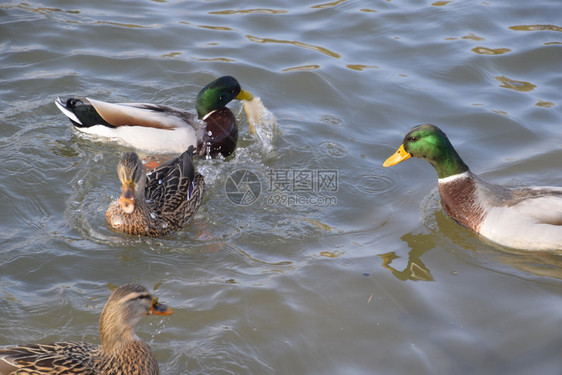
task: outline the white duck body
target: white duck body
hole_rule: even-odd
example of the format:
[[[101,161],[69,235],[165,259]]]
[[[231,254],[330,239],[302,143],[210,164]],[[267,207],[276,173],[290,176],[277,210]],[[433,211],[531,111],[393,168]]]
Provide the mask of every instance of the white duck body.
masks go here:
[[[459,174],[439,179],[438,183],[442,204],[446,212],[460,224],[472,229],[488,239],[499,244],[513,248],[528,250],[562,250],[562,187],[532,187],[512,189],[488,183],[471,172],[467,171]]]
[[[168,106],[145,103],[111,103],[85,98],[111,127],[103,124],[88,126],[80,126],[82,123],[72,111],[68,110],[60,99],[55,102],[59,109],[76,124],[79,131],[92,136],[107,138],[125,146],[149,153],[172,154],[180,154],[192,146],[196,147],[201,144],[206,125],[204,121],[198,119],[196,115],[183,110]],[[136,124],[132,126],[127,124]]]

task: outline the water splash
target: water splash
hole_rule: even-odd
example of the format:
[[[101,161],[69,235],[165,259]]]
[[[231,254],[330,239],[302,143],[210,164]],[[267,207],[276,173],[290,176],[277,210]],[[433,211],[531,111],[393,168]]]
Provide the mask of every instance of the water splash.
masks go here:
[[[243,106],[246,113],[251,133],[260,141],[263,148],[267,153],[273,150],[273,141],[278,128],[277,127],[277,120],[274,114],[266,108],[259,97],[255,97],[251,100],[243,100]]]

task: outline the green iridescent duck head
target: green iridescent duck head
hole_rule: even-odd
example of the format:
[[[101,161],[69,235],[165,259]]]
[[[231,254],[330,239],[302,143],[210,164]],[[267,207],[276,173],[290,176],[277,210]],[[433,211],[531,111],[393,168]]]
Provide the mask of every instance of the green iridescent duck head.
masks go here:
[[[225,157],[229,156],[233,152],[236,147],[238,134],[238,129],[235,117],[231,110],[225,106],[234,99],[243,100],[253,100],[252,94],[247,91],[242,90],[239,83],[234,77],[228,76],[223,76],[205,86],[198,94],[196,100],[196,107],[199,118],[206,123],[206,128],[200,143],[198,145],[198,153],[201,155],[214,156],[220,153]]]
[[[250,100],[253,98],[252,94],[241,89],[239,82],[233,76],[223,76],[213,81],[204,87],[199,93],[196,98],[196,107],[199,118],[204,119],[206,115],[225,106],[234,99],[245,100]]]
[[[399,163],[411,157],[421,158],[427,160],[436,170],[439,178],[443,178],[468,171],[468,167],[463,161],[454,148],[445,133],[435,125],[428,124],[424,124],[413,127],[405,136],[402,144],[396,152],[384,162],[383,166],[388,167]]]

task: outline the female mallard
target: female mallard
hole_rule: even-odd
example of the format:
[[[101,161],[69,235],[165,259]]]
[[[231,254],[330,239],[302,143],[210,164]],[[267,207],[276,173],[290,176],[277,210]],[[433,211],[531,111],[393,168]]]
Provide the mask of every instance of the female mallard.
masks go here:
[[[434,167],[438,175],[438,184],[442,205],[447,213],[460,224],[469,228],[496,243],[513,248],[529,250],[562,250],[562,188],[554,187],[532,187],[511,189],[501,186],[488,183],[472,173],[455,150],[444,132],[435,126],[426,124],[413,127],[405,137],[402,144],[396,152],[383,163],[385,167],[394,165],[413,156],[425,159]]]
[[[58,342],[47,344],[35,344],[0,348],[0,375],[32,374],[39,375],[77,374],[86,375],[117,374],[130,375],[157,375],[159,371],[157,360],[149,346],[135,335],[134,327],[144,315],[170,315],[173,311],[165,305],[159,304],[143,286],[134,284],[128,284],[117,288],[112,294],[103,309],[100,320],[100,330],[101,346],[83,342]]]
[[[199,155],[215,156],[220,153],[226,158],[234,151],[237,142],[238,130],[234,114],[225,106],[234,99],[251,100],[252,96],[249,92],[242,90],[237,80],[229,75],[219,78],[205,86],[196,97],[197,116],[187,111],[163,105],[140,103],[109,103],[87,98],[70,98],[64,101],[59,98],[54,102],[80,131],[97,136],[113,139],[127,146],[150,153],[164,154],[169,153],[179,154],[191,146],[195,147]]]
[[[127,152],[123,154],[117,168],[119,178],[122,184],[122,192],[118,201],[114,201],[109,207],[105,214],[106,220],[114,229],[125,233],[155,237],[159,237],[180,229],[190,220],[201,204],[205,185],[203,176],[196,172],[192,160],[193,146],[181,155],[156,169],[147,176],[144,171],[144,167],[137,154],[133,152]]]

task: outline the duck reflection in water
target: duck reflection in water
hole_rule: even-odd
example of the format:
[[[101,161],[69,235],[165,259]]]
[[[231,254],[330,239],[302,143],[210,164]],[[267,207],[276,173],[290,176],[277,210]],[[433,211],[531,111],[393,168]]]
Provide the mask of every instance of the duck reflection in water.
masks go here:
[[[403,281],[409,280],[416,281],[434,281],[430,271],[420,259],[426,252],[434,248],[435,244],[430,234],[417,234],[407,233],[400,238],[407,243],[412,250],[408,254],[408,260],[407,264],[402,271],[399,270],[391,266],[392,261],[401,258],[394,251],[379,255],[383,260],[383,267],[391,271],[394,276]]]

